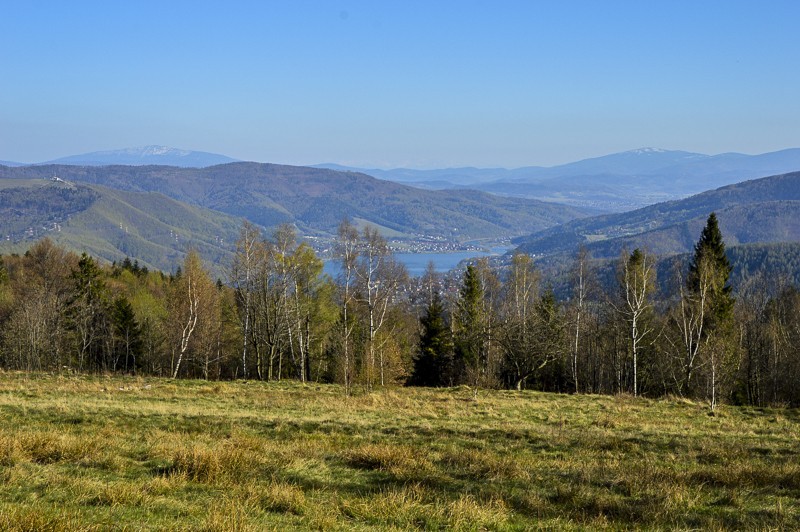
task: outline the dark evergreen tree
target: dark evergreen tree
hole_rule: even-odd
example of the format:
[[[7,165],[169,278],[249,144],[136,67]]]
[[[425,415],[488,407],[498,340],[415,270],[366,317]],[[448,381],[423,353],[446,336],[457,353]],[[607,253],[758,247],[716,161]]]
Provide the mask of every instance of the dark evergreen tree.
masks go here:
[[[99,370],[107,369],[106,350],[104,340],[108,335],[107,321],[108,315],[108,301],[106,295],[106,289],[101,270],[93,258],[83,252],[76,269],[72,272],[73,294],[69,301],[67,311],[68,327],[73,333],[75,340],[78,359],[78,368],[82,370],[87,363]]]
[[[478,272],[472,265],[468,265],[464,276],[454,319],[455,336],[454,369],[457,374],[456,378],[464,382],[478,383],[479,373],[485,359],[484,344],[485,315],[483,305],[483,289]]]
[[[112,319],[115,342],[115,357],[114,368],[129,372],[135,372],[137,368],[137,361],[142,352],[144,345],[141,326],[137,322],[133,308],[129,301],[121,296],[114,300],[112,312]]]
[[[690,292],[699,292],[704,279],[710,279],[710,293],[709,312],[707,316],[707,326],[712,329],[723,325],[732,323],[733,315],[734,299],[731,294],[732,288],[728,283],[732,267],[726,255],[725,246],[716,215],[712,212],[709,216],[700,238],[696,244],[687,279],[687,286]]]
[[[418,386],[444,386],[452,384],[452,368],[453,344],[450,329],[445,319],[444,307],[438,293],[434,292],[425,314],[420,319],[422,330],[420,337],[419,351],[414,360],[413,372],[408,384]]]
[[[739,364],[734,327],[734,300],[731,294],[731,287],[728,282],[732,268],[725,252],[725,247],[715,214],[711,213],[695,249],[687,280],[689,293],[693,295],[693,300],[701,305],[702,327],[698,328],[695,351],[702,362],[700,368],[698,392],[702,390],[708,398],[713,412],[719,398],[729,394],[732,385],[731,370]],[[687,373],[686,383],[687,389],[690,384],[691,373]]]
[[[535,307],[534,350],[536,354],[537,369],[542,371],[537,377],[540,388],[564,393],[568,388],[567,374],[564,355],[568,350],[568,346],[566,334],[566,322],[563,317],[551,286],[541,296]]]

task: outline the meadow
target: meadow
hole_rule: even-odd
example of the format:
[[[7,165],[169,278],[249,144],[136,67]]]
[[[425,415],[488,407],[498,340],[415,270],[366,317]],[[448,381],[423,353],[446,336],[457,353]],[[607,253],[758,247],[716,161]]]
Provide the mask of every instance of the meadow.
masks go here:
[[[216,382],[152,378],[0,373],[0,530],[290,530],[451,529],[455,530],[602,529],[800,529],[800,413],[796,410],[722,406],[712,416],[705,404],[674,398],[655,400],[625,396],[590,396],[490,390],[393,388],[345,397],[341,387],[290,382]]]

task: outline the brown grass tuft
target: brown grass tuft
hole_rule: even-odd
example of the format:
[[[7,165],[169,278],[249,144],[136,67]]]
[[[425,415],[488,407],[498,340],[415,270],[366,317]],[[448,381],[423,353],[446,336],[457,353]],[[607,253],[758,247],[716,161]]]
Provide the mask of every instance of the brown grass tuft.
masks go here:
[[[307,510],[307,502],[305,494],[302,489],[293,484],[277,481],[273,481],[265,487],[260,487],[250,486],[248,489],[248,495],[247,500],[253,505],[261,509],[271,512],[291,514],[300,516],[305,514]]]
[[[351,466],[362,469],[382,471],[390,474],[400,479],[412,479],[429,473],[433,470],[433,466],[422,451],[411,446],[400,444],[366,444],[345,453],[346,462]]]
[[[4,507],[0,505],[0,530],[11,532],[59,532],[67,530],[74,531],[86,531],[101,530],[100,526],[87,525],[73,512],[63,510],[54,510],[50,507],[45,507],[35,504],[22,507],[18,506]]]
[[[101,448],[100,442],[95,438],[89,438],[69,433],[61,434],[54,432],[24,432],[16,436],[15,448],[23,458],[39,464],[49,464],[64,461],[75,461],[96,459],[100,456]]]
[[[254,464],[249,454],[231,445],[205,446],[197,444],[181,447],[175,450],[172,456],[172,465],[169,470],[171,474],[177,474],[195,482],[214,483],[223,480],[239,480],[254,473]]]
[[[207,532],[246,532],[260,530],[260,528],[252,524],[248,515],[251,510],[246,503],[229,498],[224,499],[211,505],[203,524],[200,530]]]

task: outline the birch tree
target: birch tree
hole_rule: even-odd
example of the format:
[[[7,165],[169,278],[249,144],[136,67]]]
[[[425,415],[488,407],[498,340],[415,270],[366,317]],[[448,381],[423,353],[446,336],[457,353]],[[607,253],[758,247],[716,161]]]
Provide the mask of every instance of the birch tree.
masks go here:
[[[253,312],[256,276],[259,268],[259,261],[263,261],[263,247],[260,243],[260,231],[253,225],[245,221],[240,231],[239,238],[235,245],[235,251],[229,272],[229,281],[235,292],[242,332],[242,347],[241,354],[242,374],[245,380],[248,376],[248,348],[252,341]]]
[[[191,250],[186,255],[180,277],[175,280],[171,299],[173,327],[177,333],[177,341],[173,348],[173,354],[177,350],[176,358],[173,366],[172,379],[177,378],[194,342],[198,325],[201,319],[205,321],[214,317],[208,315],[208,303],[213,294],[215,287],[207,272],[202,265],[200,257],[195,250]]]
[[[551,360],[538,349],[536,334],[536,305],[539,294],[539,276],[529,255],[517,253],[512,257],[510,270],[504,286],[502,312],[502,330],[500,341],[503,351],[505,363],[513,375],[514,385],[517,390],[521,390],[527,379]]]
[[[385,362],[383,350],[376,340],[378,333],[384,325],[387,312],[400,286],[404,281],[407,275],[403,266],[394,259],[386,241],[376,230],[368,226],[363,230],[360,258],[356,269],[359,285],[359,301],[365,306],[368,336],[367,357],[365,368],[366,387],[371,390],[375,379],[376,363],[378,366],[380,386],[385,386]]]
[[[581,342],[581,336],[585,319],[588,293],[589,293],[589,274],[590,258],[588,250],[583,246],[581,246],[573,268],[572,275],[573,281],[572,290],[573,327],[574,333],[572,337],[571,368],[572,377],[575,393],[580,392],[579,363],[579,357]]]
[[[680,311],[678,315],[678,327],[681,334],[683,351],[683,382],[680,390],[691,390],[692,378],[699,366],[704,367],[708,376],[707,390],[712,410],[716,407],[720,380],[720,369],[734,354],[734,347],[731,341],[733,330],[733,300],[728,280],[732,269],[725,253],[725,248],[716,216],[712,211],[698,241],[689,268],[685,286],[681,283]]]
[[[654,259],[637,248],[627,258],[623,258],[622,270],[620,282],[621,283],[623,300],[620,310],[628,325],[628,331],[631,349],[632,363],[632,392],[634,396],[638,395],[639,376],[639,357],[643,340],[654,331],[646,319],[652,307],[651,295],[655,287]]]
[[[354,303],[355,296],[356,270],[359,253],[359,236],[357,228],[346,219],[340,223],[335,249],[336,256],[340,262],[340,270],[338,275],[341,292],[340,341],[342,352],[343,381],[346,395],[350,394],[353,378],[353,366],[351,340],[353,325],[352,307]]]

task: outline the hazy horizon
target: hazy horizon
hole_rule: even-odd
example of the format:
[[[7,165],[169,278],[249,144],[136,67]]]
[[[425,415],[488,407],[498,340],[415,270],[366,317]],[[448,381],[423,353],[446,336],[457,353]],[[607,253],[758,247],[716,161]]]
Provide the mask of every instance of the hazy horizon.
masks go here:
[[[358,2],[282,4],[244,2],[226,6],[191,2],[116,4],[86,1],[64,4],[6,4],[0,46],[10,52],[0,56],[5,88],[0,94],[0,159],[31,164],[77,154],[156,144],[227,155],[236,159],[302,165],[331,163],[364,168],[414,168],[550,166],[649,146],[709,154],[732,152],[755,154],[797,147],[800,109],[794,100],[800,86],[800,50],[795,43],[795,22],[800,16],[800,4],[781,1],[759,6],[748,2],[601,3],[581,1],[551,3],[511,2],[484,4],[405,2],[401,4]]]
[[[472,168],[482,170],[498,169],[511,170],[528,167],[535,167],[548,168],[595,158],[612,155],[637,152],[642,150],[681,151],[707,156],[714,156],[734,153],[751,156],[800,148],[800,146],[792,146],[768,152],[749,153],[728,151],[716,153],[703,153],[690,150],[671,150],[655,147],[643,147],[626,150],[619,152],[596,155],[579,159],[565,161],[549,165],[541,164],[531,164],[520,166],[466,166],[432,167],[392,166],[383,167],[377,166],[360,166],[356,164],[348,164],[328,161],[313,163],[286,163],[279,161],[262,161],[239,159],[232,162],[247,162],[281,164],[296,166],[306,166],[310,167],[332,165],[368,170],[372,169],[385,171],[392,170],[410,170],[415,171],[454,170],[461,168]],[[67,154],[57,158],[39,161],[23,161],[8,159],[0,159],[2,161],[28,165],[48,164],[52,163],[58,164],[58,159],[98,153],[110,153],[127,150],[154,147],[162,147],[180,151],[195,152],[201,151],[185,147],[158,145],[150,145],[123,147],[116,149],[92,151],[83,153]],[[214,155],[229,156],[225,153],[202,151]],[[63,164],[75,164],[73,163],[59,163]]]

